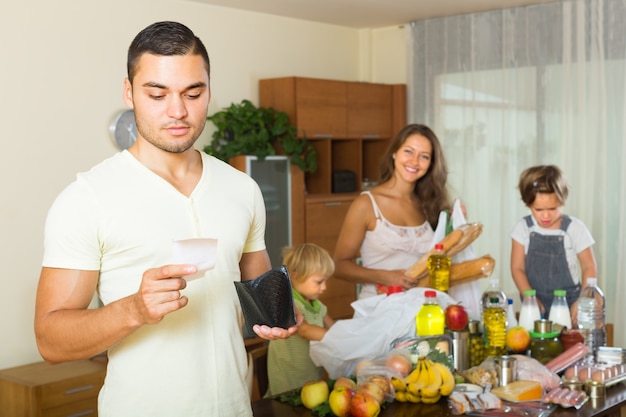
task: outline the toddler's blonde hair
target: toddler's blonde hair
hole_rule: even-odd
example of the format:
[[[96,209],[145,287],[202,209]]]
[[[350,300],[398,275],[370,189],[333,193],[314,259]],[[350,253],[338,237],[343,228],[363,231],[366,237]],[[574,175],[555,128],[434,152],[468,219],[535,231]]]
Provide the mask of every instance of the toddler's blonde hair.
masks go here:
[[[283,264],[286,266],[291,278],[298,281],[303,281],[312,275],[318,274],[327,277],[332,276],[335,270],[334,260],[326,250],[315,244],[311,243],[304,243],[283,248],[282,254],[283,258]]]

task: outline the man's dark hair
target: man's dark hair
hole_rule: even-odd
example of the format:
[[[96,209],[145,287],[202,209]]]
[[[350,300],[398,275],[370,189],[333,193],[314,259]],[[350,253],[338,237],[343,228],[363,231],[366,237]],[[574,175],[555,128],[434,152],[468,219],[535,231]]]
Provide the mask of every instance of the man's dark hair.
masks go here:
[[[163,56],[187,55],[189,54],[202,56],[208,73],[210,76],[210,63],[207,51],[201,40],[187,27],[180,23],[168,21],[164,21],[151,24],[136,35],[129,48],[127,60],[127,74],[131,85],[137,69],[137,64],[141,56],[145,53]]]

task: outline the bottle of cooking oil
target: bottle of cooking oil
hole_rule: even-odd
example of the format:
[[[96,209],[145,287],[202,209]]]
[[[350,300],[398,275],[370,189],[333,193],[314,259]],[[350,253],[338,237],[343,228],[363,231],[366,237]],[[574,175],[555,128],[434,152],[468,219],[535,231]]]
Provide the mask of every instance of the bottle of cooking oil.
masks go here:
[[[492,296],[486,303],[483,312],[483,320],[485,343],[485,356],[498,356],[506,354],[505,337],[506,339],[506,310],[502,306],[500,298],[496,296]]]
[[[424,294],[425,296],[425,300],[416,317],[416,332],[418,337],[440,335],[444,334],[445,320],[444,313],[436,298],[436,292],[432,290],[426,290]]]
[[[445,254],[443,244],[439,243],[435,245],[435,251],[428,259],[428,268],[430,275],[430,287],[443,292],[447,292],[449,288],[450,278],[449,280],[451,262],[450,257]]]

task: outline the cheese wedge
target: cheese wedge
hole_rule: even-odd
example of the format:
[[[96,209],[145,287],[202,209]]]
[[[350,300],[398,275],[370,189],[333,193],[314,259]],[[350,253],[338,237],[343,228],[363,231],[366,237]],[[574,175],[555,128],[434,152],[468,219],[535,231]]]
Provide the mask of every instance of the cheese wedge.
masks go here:
[[[513,402],[519,402],[539,400],[543,397],[543,389],[541,384],[537,381],[523,380],[519,380],[510,383],[503,387],[498,387],[491,390],[491,392],[503,400]]]

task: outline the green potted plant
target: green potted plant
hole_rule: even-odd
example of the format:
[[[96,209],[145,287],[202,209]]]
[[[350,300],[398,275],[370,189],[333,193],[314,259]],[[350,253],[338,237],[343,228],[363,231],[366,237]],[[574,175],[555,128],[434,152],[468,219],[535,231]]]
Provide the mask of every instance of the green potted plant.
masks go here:
[[[203,148],[205,152],[227,162],[233,157],[239,155],[253,155],[262,160],[269,155],[283,154],[290,158],[291,163],[299,167],[305,172],[315,172],[317,168],[317,152],[311,143],[304,138],[296,138],[297,129],[290,122],[286,113],[270,108],[257,107],[248,100],[244,100],[240,103],[234,103],[226,108],[206,118],[218,128],[212,135],[213,139],[211,143]]]

